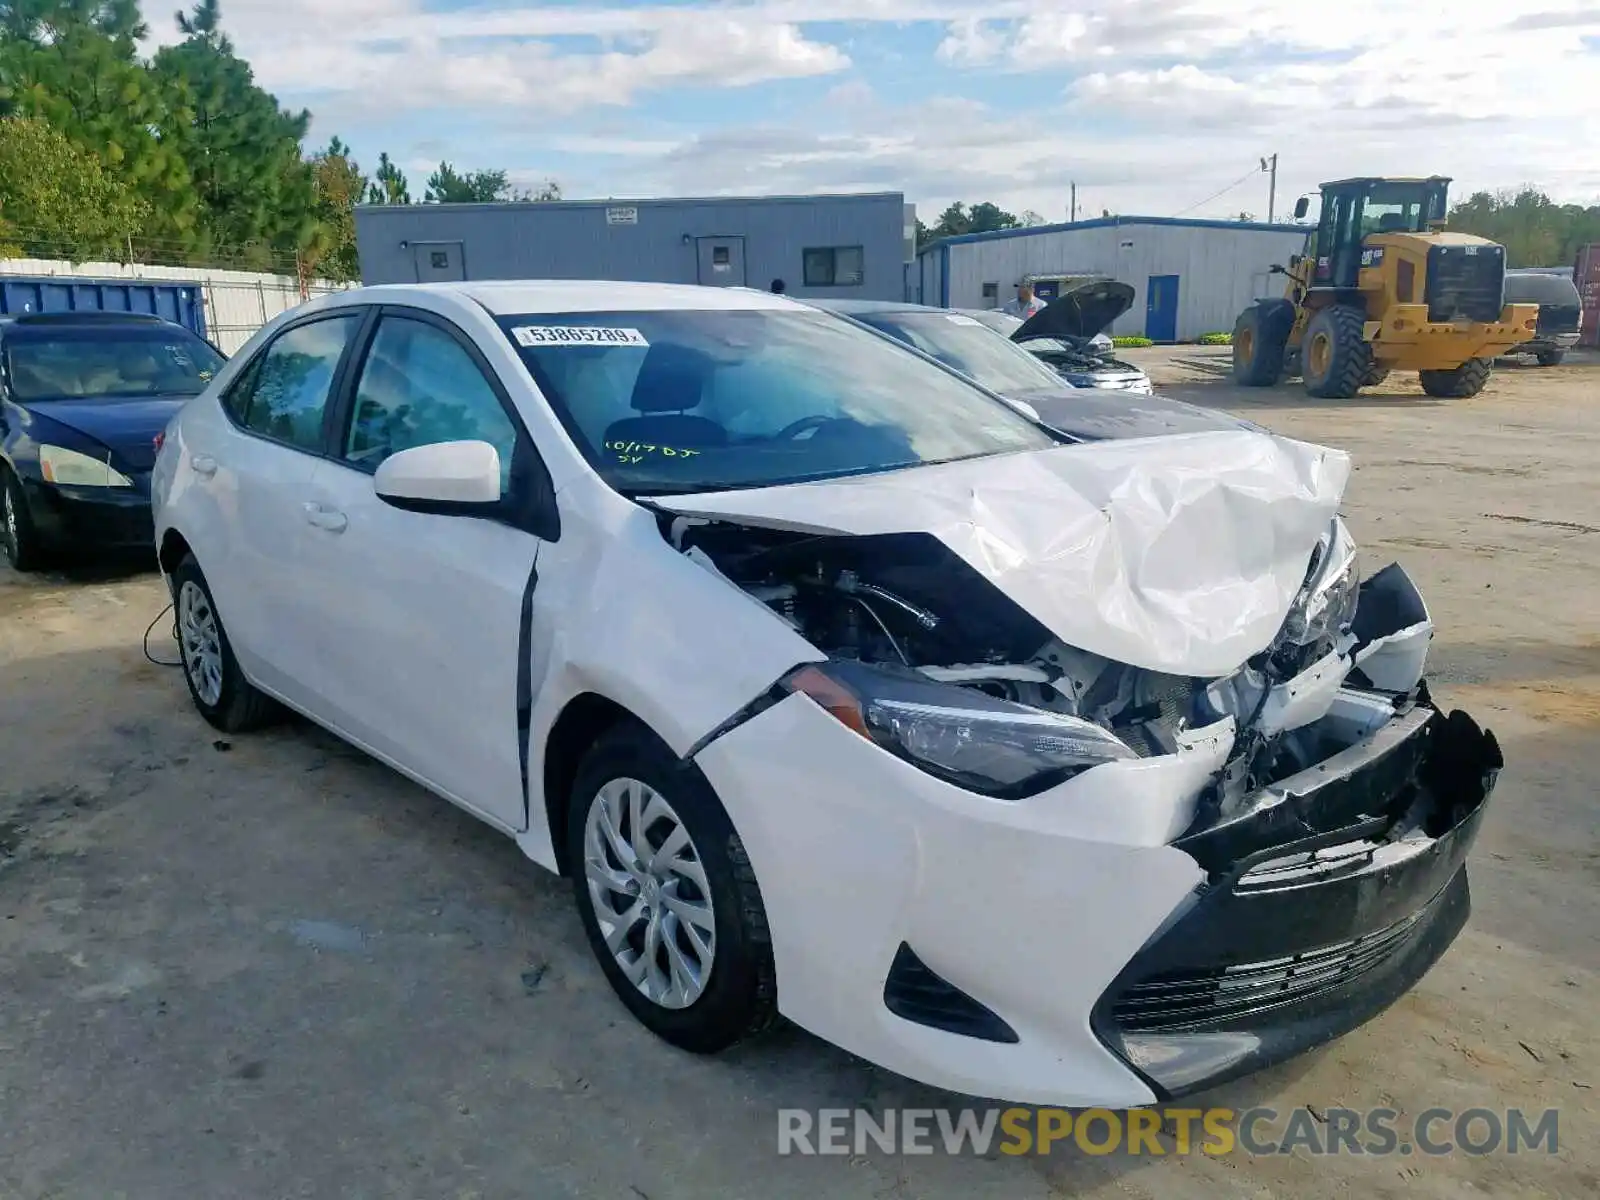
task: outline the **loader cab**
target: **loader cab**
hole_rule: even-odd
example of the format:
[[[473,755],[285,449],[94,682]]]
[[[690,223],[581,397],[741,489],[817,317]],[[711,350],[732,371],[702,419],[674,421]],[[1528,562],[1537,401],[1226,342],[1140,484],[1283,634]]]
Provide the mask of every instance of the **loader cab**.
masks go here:
[[[1318,226],[1308,240],[1307,256],[1314,256],[1311,277],[1314,288],[1355,289],[1358,285],[1364,240],[1373,234],[1424,233],[1445,220],[1449,179],[1443,176],[1424,179],[1351,179],[1322,185],[1322,207]]]

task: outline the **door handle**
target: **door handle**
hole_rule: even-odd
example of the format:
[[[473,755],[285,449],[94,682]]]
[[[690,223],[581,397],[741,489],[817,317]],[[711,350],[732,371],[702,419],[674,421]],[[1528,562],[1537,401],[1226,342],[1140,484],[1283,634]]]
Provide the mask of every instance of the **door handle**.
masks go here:
[[[341,512],[308,502],[303,506],[308,522],[313,526],[332,533],[341,533],[347,528],[348,522],[346,515]]]
[[[218,468],[216,460],[208,455],[196,454],[191,457],[190,463],[191,467],[197,474],[208,478],[214,476]]]

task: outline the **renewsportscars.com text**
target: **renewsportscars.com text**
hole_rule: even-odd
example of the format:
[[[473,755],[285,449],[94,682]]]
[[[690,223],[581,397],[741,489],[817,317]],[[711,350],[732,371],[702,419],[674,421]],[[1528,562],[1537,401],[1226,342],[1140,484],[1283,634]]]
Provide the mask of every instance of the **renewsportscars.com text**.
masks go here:
[[[967,1109],[889,1109],[876,1114],[858,1109],[779,1109],[777,1148],[781,1155],[864,1155],[869,1154],[1024,1155],[1071,1151],[1091,1155],[1284,1155],[1298,1152],[1319,1155],[1423,1156],[1557,1153],[1559,1140],[1559,1111],[1430,1108],[1412,1116],[1391,1108],[1356,1109],[1302,1107],[1285,1111],[1262,1106],[1245,1110],[1169,1107],[1126,1111],[1009,1108]]]

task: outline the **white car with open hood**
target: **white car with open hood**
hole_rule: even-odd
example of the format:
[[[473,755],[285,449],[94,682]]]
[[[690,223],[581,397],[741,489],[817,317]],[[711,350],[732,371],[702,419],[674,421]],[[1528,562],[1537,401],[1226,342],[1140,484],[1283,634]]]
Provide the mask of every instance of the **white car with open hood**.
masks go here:
[[[964,1092],[1037,1103],[1143,1105],[1278,1061],[1357,1026],[1408,990],[1451,944],[1469,910],[1465,860],[1502,761],[1495,740],[1464,714],[1437,711],[1421,678],[1432,627],[1424,602],[1398,565],[1362,578],[1338,508],[1350,468],[1345,454],[1244,429],[1075,443],[943,366],[854,324],[775,295],[665,285],[509,281],[367,288],[317,300],[271,322],[172,423],[155,466],[156,541],[176,605],[186,678],[196,706],[217,727],[240,731],[290,706],[515,838],[531,860],[568,876],[599,966],[635,1017],[678,1047],[715,1052],[782,1016],[903,1075]]]

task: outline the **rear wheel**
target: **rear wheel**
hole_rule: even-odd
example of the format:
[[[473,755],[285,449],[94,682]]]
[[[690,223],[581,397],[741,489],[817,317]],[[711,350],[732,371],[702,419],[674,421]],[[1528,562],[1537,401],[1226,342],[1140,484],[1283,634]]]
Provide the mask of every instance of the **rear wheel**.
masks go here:
[[[1564,360],[1564,350],[1557,349],[1538,352],[1537,357],[1538,363],[1543,366],[1557,366]]]
[[[1362,387],[1372,387],[1381,384],[1388,378],[1390,371],[1373,361],[1363,376],[1362,381]]]
[[[1364,337],[1364,314],[1359,310],[1345,304],[1322,309],[1313,316],[1307,328],[1302,351],[1302,374],[1308,395],[1319,398],[1342,399],[1357,395],[1372,364],[1370,347]]]
[[[1424,370],[1419,372],[1421,385],[1427,395],[1440,398],[1470,398],[1481,392],[1491,376],[1491,364],[1489,360],[1474,358],[1451,370]]]
[[[195,707],[207,722],[223,732],[237,733],[267,725],[281,713],[276,702],[249,683],[240,669],[205,578],[193,556],[187,554],[173,575],[173,583],[183,671]]]
[[[42,565],[43,551],[32,521],[20,483],[8,467],[0,464],[0,544],[10,565],[19,572],[32,572]]]
[[[671,1044],[695,1053],[715,1053],[770,1026],[777,1019],[775,969],[764,905],[744,846],[712,789],[695,768],[685,769],[663,745],[640,726],[624,726],[603,737],[583,759],[570,800],[567,847],[576,898],[590,946],[617,995],[642,1024]]]
[[[1237,320],[1232,341],[1233,377],[1243,386],[1268,387],[1275,385],[1284,373],[1284,360],[1288,329],[1271,308],[1258,304],[1244,310]]]

